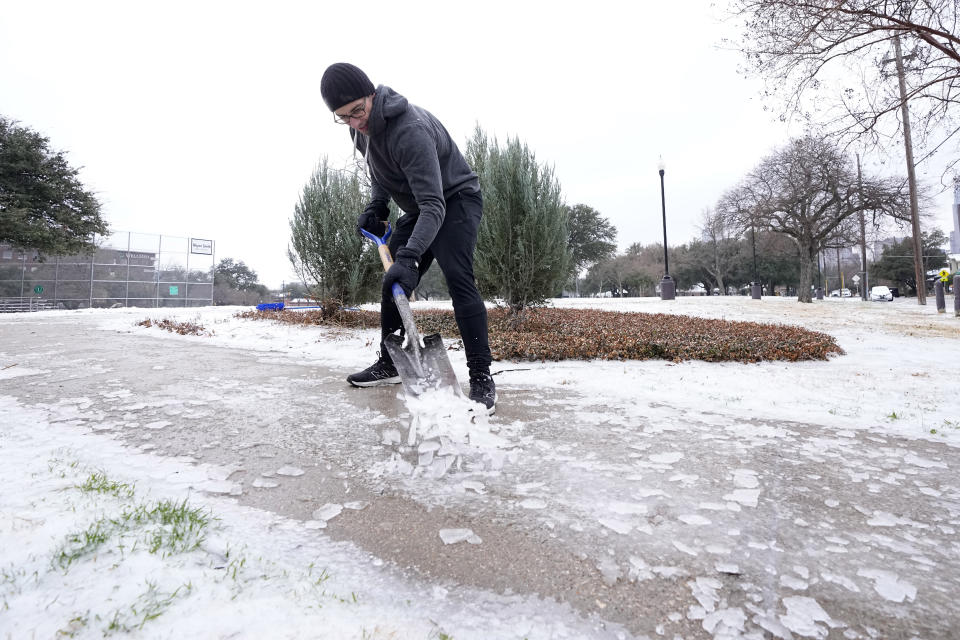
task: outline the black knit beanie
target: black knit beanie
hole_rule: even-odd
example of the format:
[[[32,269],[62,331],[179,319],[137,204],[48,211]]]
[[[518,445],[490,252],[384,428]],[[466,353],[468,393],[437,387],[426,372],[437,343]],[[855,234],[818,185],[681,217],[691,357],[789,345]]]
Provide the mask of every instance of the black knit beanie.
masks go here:
[[[366,74],[360,68],[348,63],[336,63],[329,66],[324,73],[321,80],[321,92],[323,100],[331,111],[335,110],[357,99],[373,94],[376,89]]]

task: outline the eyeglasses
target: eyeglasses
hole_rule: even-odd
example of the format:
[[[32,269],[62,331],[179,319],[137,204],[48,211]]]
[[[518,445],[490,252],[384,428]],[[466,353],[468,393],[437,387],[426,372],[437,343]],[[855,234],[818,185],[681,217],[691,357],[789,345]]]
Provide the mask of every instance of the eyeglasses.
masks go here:
[[[364,98],[363,102],[355,107],[347,114],[340,114],[334,113],[334,119],[337,124],[348,124],[353,119],[358,119],[362,117],[366,114],[366,98]]]

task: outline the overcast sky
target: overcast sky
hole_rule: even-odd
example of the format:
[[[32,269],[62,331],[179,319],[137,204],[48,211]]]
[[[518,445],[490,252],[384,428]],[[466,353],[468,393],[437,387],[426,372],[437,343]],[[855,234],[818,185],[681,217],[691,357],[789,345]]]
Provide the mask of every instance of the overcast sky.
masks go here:
[[[86,184],[98,194],[112,230],[214,239],[217,257],[245,261],[269,287],[294,277],[286,257],[290,218],[303,185],[322,155],[339,167],[351,153],[345,126],[335,124],[320,97],[319,80],[328,63],[347,61],[362,67],[376,84],[387,84],[437,115],[463,149],[476,123],[503,141],[509,136],[526,141],[540,161],[553,165],[568,204],[586,203],[617,226],[619,246],[662,241],[658,157],[666,163],[667,234],[671,246],[694,238],[701,213],[771,150],[795,134],[762,107],[759,82],[738,76],[739,54],[717,47],[731,29],[708,0],[671,3],[555,2],[231,2],[31,2],[7,3],[0,18],[0,113],[49,136],[53,148],[65,150]],[[935,198],[934,222],[949,233],[951,192]],[[920,175],[939,186],[937,167]]]

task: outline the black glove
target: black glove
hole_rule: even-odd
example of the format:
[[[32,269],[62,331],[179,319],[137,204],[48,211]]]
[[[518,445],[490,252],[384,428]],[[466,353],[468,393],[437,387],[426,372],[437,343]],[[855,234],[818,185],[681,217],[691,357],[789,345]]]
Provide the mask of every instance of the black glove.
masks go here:
[[[385,223],[389,215],[388,210],[385,214],[369,209],[359,215],[357,221],[357,232],[361,235],[360,230],[362,229],[379,237],[383,236],[386,230]]]
[[[395,282],[400,285],[407,297],[409,297],[418,284],[420,277],[417,260],[418,256],[414,250],[405,247],[398,250],[394,262],[383,277],[383,298],[393,298],[392,286]]]

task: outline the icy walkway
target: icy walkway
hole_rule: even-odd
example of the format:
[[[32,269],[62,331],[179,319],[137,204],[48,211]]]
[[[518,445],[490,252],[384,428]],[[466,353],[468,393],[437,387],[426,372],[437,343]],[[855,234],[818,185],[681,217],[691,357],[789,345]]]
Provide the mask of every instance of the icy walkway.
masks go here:
[[[393,389],[354,390],[342,383],[343,374],[369,357],[369,336],[232,320],[225,310],[191,310],[215,335],[209,338],[183,337],[133,326],[147,311],[116,311],[0,317],[0,448],[7,465],[0,507],[0,549],[31,539],[20,551],[0,554],[6,576],[41,563],[58,541],[111,507],[68,491],[92,468],[146,491],[207,505],[222,520],[215,540],[277,568],[263,584],[250,576],[239,598],[284,637],[309,637],[310,624],[336,625],[338,637],[468,638],[655,637],[948,638],[960,620],[954,603],[960,594],[960,490],[954,474],[960,463],[960,411],[947,391],[959,372],[960,329],[925,311],[894,305],[858,307],[834,304],[803,308],[797,323],[837,335],[849,355],[824,363],[733,365],[645,363],[566,363],[560,366],[496,363],[501,398],[494,424],[501,446],[475,452],[439,478],[411,471],[418,460],[391,442],[402,408]],[[146,593],[141,571],[112,572],[103,557],[33,583],[22,576],[0,583],[0,594],[16,616],[0,616],[0,636],[69,628],[98,638],[105,621],[71,622],[78,576],[112,577],[134,603]],[[205,574],[183,574],[195,587],[170,599],[164,614],[143,626],[144,637],[176,635],[194,611],[216,605],[225,613],[204,627],[216,635],[259,636],[227,601],[214,547],[181,564],[204,566]],[[793,308],[766,298],[761,309],[737,299],[666,310],[765,321],[788,321]],[[325,599],[305,586],[324,567],[332,576]],[[52,495],[36,479],[51,474]],[[302,597],[327,606],[304,609]],[[289,603],[272,612],[279,592]],[[41,607],[54,600],[58,617]]]

